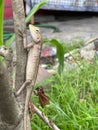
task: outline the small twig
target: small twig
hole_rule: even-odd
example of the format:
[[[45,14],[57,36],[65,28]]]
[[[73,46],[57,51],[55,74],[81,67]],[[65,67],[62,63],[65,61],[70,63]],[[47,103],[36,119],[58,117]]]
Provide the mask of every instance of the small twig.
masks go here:
[[[96,41],[94,40],[98,40],[98,37],[94,37],[96,38],[92,38],[85,43],[86,45],[91,44],[89,43]]]
[[[67,53],[65,53],[64,58],[67,58],[71,56],[74,60],[76,64],[77,64],[79,68],[81,68],[79,64],[76,60],[76,58],[72,55],[75,53],[80,51],[80,49],[75,49]]]
[[[52,130],[60,130],[53,122],[46,117],[44,113],[42,113],[34,104],[34,110],[37,115],[49,126]]]
[[[67,58],[78,51],[79,51],[79,49],[75,49],[69,52],[64,54],[64,58]]]

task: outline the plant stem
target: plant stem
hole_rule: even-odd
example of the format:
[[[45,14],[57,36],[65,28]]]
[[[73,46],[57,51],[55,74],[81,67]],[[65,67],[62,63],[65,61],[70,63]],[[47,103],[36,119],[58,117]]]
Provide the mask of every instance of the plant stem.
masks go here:
[[[49,126],[52,130],[60,130],[55,124],[44,115],[44,113],[42,113],[34,104],[34,110],[37,115]]]
[[[1,18],[0,25],[0,46],[4,45],[3,44],[3,20],[4,8],[4,0],[1,0],[0,9],[0,20]]]

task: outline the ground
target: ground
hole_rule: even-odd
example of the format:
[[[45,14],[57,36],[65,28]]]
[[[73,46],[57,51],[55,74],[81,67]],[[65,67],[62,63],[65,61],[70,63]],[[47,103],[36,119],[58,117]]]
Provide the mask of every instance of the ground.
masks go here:
[[[74,17],[74,14],[72,11],[71,15],[67,16],[66,13],[64,16],[59,14],[60,18],[56,19],[54,19],[53,15],[49,15],[44,17],[45,16],[41,17],[42,16],[38,17],[35,17],[35,23],[37,18],[37,22],[40,22],[41,20],[41,24],[46,24],[53,25],[60,29],[60,32],[55,32],[54,34],[53,29],[45,28],[41,28],[42,32],[44,38],[50,38],[48,39],[54,38],[64,42],[68,40],[70,40],[74,38],[80,37],[84,39],[84,40],[88,40],[89,38],[97,36],[98,30],[98,25],[97,27],[98,22],[98,18],[96,14],[96,13],[91,14],[87,15],[84,16],[84,13],[77,14],[76,13]],[[7,22],[8,20],[7,18],[5,25],[4,29],[5,28],[10,28],[10,30],[12,30],[10,26],[11,26],[13,22],[9,20],[9,22]],[[57,13],[56,15],[58,15]]]
[[[63,41],[63,42],[74,38],[80,37],[84,39],[85,40],[87,40],[92,37],[98,36],[98,18],[96,17],[92,17],[90,18],[74,19],[73,21],[72,19],[70,20],[71,19],[64,21],[60,22],[58,21],[46,23],[52,25],[53,25],[59,28],[60,30],[60,32],[56,32],[54,33],[52,29],[45,29],[47,28],[42,29],[43,36],[46,38],[51,38],[49,39],[54,38]]]

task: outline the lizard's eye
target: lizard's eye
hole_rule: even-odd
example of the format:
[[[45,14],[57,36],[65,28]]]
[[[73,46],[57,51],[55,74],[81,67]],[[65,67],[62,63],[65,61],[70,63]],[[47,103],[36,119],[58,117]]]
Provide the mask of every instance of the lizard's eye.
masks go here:
[[[36,29],[36,33],[37,32],[40,30]]]

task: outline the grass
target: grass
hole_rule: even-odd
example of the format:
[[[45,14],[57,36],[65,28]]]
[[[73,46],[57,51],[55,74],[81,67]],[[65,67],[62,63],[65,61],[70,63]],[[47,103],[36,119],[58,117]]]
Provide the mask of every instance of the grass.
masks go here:
[[[65,53],[66,53],[75,49],[83,47],[84,43],[84,40],[82,38],[78,37],[75,38],[69,41],[65,41],[67,42],[62,44],[64,48]]]
[[[45,93],[49,96],[51,102],[50,106],[46,106],[43,110],[38,103],[37,99],[33,96],[32,98],[36,105],[46,114],[49,119],[53,120],[56,125],[61,129],[59,130],[98,130],[98,80],[98,59],[97,59],[91,64],[88,63],[88,64],[84,62],[84,65],[82,61],[82,65],[83,65],[82,69],[80,69],[74,70],[76,69],[71,70],[67,70],[67,72],[60,77],[57,73],[55,76],[53,76],[43,83],[41,84],[44,86],[46,85],[51,88],[51,91]],[[33,121],[31,122],[32,128],[32,129],[37,130],[50,130],[46,124],[36,115],[34,113],[33,117]]]

